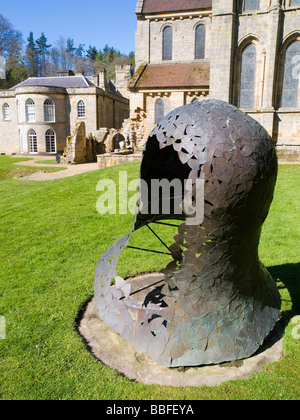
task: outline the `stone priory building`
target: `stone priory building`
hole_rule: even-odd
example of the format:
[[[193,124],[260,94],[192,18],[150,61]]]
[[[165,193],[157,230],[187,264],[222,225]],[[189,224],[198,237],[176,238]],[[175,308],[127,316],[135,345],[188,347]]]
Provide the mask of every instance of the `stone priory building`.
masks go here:
[[[136,119],[138,113],[143,114],[143,128],[137,139],[137,144],[142,146],[155,124],[172,109],[188,104],[195,100],[218,99],[234,104],[260,122],[267,130],[277,144],[278,153],[292,160],[300,157],[300,0],[138,0],[136,10],[137,20],[136,43],[136,71],[129,85],[131,117]]]

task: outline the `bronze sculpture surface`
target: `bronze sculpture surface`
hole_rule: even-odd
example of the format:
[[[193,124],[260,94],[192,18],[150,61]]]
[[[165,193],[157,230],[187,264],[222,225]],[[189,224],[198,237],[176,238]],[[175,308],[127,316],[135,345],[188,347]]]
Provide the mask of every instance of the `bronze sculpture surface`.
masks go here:
[[[95,296],[100,318],[139,350],[147,353],[157,362],[167,367],[213,364],[247,358],[256,352],[275,325],[280,311],[280,296],[274,281],[259,260],[258,249],[262,225],[268,214],[273,197],[278,165],[275,148],[271,138],[260,124],[233,106],[221,101],[207,100],[179,108],[169,114],[155,127],[146,144],[139,177],[148,185],[154,179],[171,179],[190,180],[193,186],[199,178],[204,182],[204,217],[200,224],[184,222],[180,225],[174,243],[170,248],[174,260],[165,270],[165,285],[156,291],[155,301],[149,296],[142,305],[130,298],[130,286],[117,275],[116,268],[119,256],[128,245],[131,234],[137,229],[156,221],[169,218],[186,219],[185,208],[178,217],[174,196],[170,215],[145,213],[140,210],[151,201],[151,193],[141,194],[135,219],[131,232],[121,239],[102,256],[97,266],[95,280]],[[111,280],[115,280],[115,286],[111,286]]]

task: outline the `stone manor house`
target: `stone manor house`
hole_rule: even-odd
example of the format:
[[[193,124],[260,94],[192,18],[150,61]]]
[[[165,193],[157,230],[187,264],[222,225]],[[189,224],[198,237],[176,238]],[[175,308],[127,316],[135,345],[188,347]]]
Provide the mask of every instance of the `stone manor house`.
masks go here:
[[[112,83],[107,80],[105,68],[93,77],[87,77],[81,74],[76,75],[70,71],[61,73],[56,77],[40,77],[30,78],[9,90],[0,90],[0,153],[11,154],[50,154],[63,153],[66,146],[66,140],[73,132],[78,121],[85,121],[86,133],[97,138],[101,128],[121,128],[123,121],[129,117],[129,100],[121,95]]]
[[[97,75],[95,79],[82,76],[66,76],[58,78],[43,78],[29,79],[8,91],[0,91],[0,152],[11,153],[52,153],[64,151],[66,137],[72,133],[77,121],[85,121],[87,133],[96,137],[102,127],[119,129],[129,114],[129,103],[125,96],[130,98],[130,139],[137,149],[142,149],[149,134],[157,122],[170,111],[195,100],[218,99],[234,104],[256,119],[266,128],[277,144],[278,152],[292,159],[300,159],[300,0],[137,0],[136,70],[128,85],[128,92],[123,79],[129,80],[127,71],[117,80],[122,89],[118,91],[106,81],[104,73]]]
[[[279,152],[294,158],[300,157],[300,88],[299,84],[300,66],[300,0],[138,0],[136,9],[137,19],[136,46],[136,72],[129,85],[131,117],[136,119],[137,113],[144,115],[143,128],[137,141],[143,143],[156,122],[171,110],[196,100],[211,99],[219,99],[234,104],[260,122],[268,131],[277,143]]]

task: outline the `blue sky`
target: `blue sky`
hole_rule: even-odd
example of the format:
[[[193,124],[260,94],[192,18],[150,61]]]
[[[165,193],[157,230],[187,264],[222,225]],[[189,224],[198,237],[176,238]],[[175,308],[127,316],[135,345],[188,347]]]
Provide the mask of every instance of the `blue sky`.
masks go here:
[[[9,1],[1,1],[0,12],[4,17],[9,19],[15,28],[22,32],[25,42],[31,30],[34,34],[34,38],[37,39],[43,31],[51,44],[54,45],[61,35],[66,39],[69,37],[75,39],[75,46],[80,43],[85,44],[86,49],[90,45],[101,49],[107,44],[114,47],[127,54],[134,49],[136,22],[135,11],[137,0],[54,0],[48,1],[26,0],[13,0]]]

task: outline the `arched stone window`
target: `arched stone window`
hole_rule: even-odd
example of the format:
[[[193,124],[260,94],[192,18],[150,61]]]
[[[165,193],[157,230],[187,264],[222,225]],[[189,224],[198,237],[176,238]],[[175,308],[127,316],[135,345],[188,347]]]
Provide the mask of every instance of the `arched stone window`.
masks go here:
[[[9,121],[11,120],[10,109],[9,105],[6,102],[3,106],[2,111],[3,117],[3,121]]]
[[[35,104],[33,100],[32,99],[28,99],[26,102],[26,121],[29,122],[34,122],[36,121]]]
[[[163,30],[163,60],[172,60],[173,58],[173,30],[171,26],[166,26]]]
[[[37,142],[37,137],[36,132],[32,129],[31,128],[28,132],[28,150],[30,154],[34,154],[38,153]]]
[[[284,70],[282,91],[281,102],[281,107],[287,108],[298,107],[299,86],[300,68],[300,42],[296,40],[290,44],[286,49],[285,53]]]
[[[155,124],[157,124],[164,118],[165,114],[164,105],[164,101],[162,99],[158,99],[155,104]]]
[[[244,0],[244,10],[247,11],[259,10],[260,8],[260,0]]]
[[[241,61],[240,89],[239,94],[239,107],[244,108],[253,108],[255,101],[255,96],[256,62],[257,58],[256,49],[255,45],[251,43],[246,46],[242,52]]]
[[[45,137],[46,149],[46,153],[56,153],[56,136],[54,131],[50,129],[46,131]]]
[[[55,122],[55,109],[53,101],[49,99],[46,99],[44,103],[44,121],[47,122]]]
[[[83,100],[80,100],[77,105],[77,117],[80,118],[85,118],[85,104]]]
[[[205,50],[206,34],[206,30],[205,25],[201,24],[196,27],[195,36],[195,59],[204,59],[205,57]]]
[[[123,150],[121,149],[125,147],[125,139],[123,135],[119,133],[115,135],[112,142],[113,146],[113,151],[116,150]]]

